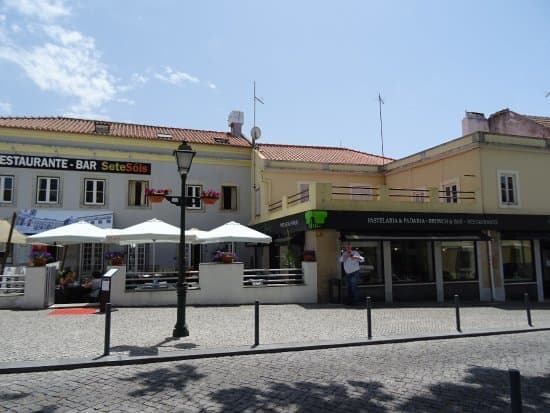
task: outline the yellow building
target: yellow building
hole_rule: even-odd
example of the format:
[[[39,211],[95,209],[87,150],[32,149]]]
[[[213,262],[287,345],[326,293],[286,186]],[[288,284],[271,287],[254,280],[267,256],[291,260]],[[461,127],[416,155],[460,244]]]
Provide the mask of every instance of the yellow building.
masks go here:
[[[326,148],[283,145],[255,145],[253,157],[254,172],[253,222],[256,228],[273,236],[276,241],[270,253],[270,265],[282,265],[297,261],[304,250],[315,250],[318,267],[319,301],[335,300],[336,282],[341,276],[339,253],[347,241],[367,259],[361,268],[363,293],[379,301],[396,302],[409,300],[444,301],[458,294],[464,299],[478,301],[520,299],[527,293],[534,299],[543,300],[545,288],[550,292],[550,200],[542,188],[550,167],[550,118],[523,116],[505,109],[487,118],[482,114],[468,112],[463,122],[464,136],[399,160],[393,160],[342,148]]]

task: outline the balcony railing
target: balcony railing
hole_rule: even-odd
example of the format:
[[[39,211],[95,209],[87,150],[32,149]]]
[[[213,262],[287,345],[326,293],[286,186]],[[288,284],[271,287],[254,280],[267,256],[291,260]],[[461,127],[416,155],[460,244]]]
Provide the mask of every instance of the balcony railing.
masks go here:
[[[265,211],[266,219],[273,214],[277,216],[314,209],[349,210],[409,212],[479,212],[481,207],[480,198],[476,191],[465,191],[441,190],[437,188],[406,188],[381,186],[357,185],[352,186],[334,185],[327,183],[312,183],[306,190],[283,197],[279,200],[269,204]]]

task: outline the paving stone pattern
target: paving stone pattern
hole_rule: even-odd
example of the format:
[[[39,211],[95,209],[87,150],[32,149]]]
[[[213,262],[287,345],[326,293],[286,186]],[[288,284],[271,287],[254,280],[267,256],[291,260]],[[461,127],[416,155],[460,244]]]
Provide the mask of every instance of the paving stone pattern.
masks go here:
[[[8,412],[179,412],[237,412],[241,413],[264,412],[354,412],[510,412],[508,368],[519,369],[522,375],[523,412],[550,412],[550,332],[535,332],[522,334],[395,344],[248,356],[229,357],[178,362],[0,376],[0,410]]]
[[[218,348],[234,346],[250,345],[254,344],[254,306],[187,307],[187,322],[191,336],[173,341],[171,337],[176,318],[176,307],[148,308],[118,308],[112,313],[111,354],[144,355],[194,348]],[[96,357],[103,354],[104,342],[105,316],[97,314],[87,315],[47,315],[52,310],[30,311],[0,310],[0,322],[3,332],[0,336],[0,362],[62,358]],[[334,305],[261,305],[260,310],[260,344],[299,343],[367,337],[367,318],[365,308],[353,308]],[[410,336],[434,333],[441,334],[456,331],[454,307],[409,307],[405,308],[374,308],[372,314],[374,337]],[[500,328],[527,328],[526,313],[522,308],[474,307],[461,308],[461,323],[463,332]],[[550,327],[550,309],[532,309],[532,316],[535,327]]]

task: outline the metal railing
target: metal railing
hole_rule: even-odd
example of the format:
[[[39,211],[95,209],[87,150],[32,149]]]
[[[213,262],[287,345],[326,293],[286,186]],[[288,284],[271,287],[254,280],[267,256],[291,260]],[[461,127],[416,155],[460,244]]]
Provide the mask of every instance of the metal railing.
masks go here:
[[[283,268],[279,269],[245,269],[243,276],[243,287],[263,287],[286,286],[304,285],[304,277],[302,268]]]
[[[176,287],[179,275],[178,271],[166,271],[162,272],[127,272],[125,290],[128,291],[164,291],[177,288]],[[188,289],[199,289],[199,271],[194,270],[185,272],[185,279],[188,285]]]
[[[7,295],[23,295],[25,287],[25,276],[24,272],[20,273],[15,272],[12,273],[0,275],[0,294]]]

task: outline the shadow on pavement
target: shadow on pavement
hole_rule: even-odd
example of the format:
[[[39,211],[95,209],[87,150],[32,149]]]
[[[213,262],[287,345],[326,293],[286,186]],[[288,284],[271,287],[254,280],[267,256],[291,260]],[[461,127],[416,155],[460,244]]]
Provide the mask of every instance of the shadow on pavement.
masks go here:
[[[159,354],[159,348],[164,347],[170,347],[175,349],[179,349],[183,350],[188,349],[192,349],[197,347],[197,345],[193,343],[178,343],[168,346],[166,345],[173,342],[179,340],[172,337],[167,337],[162,341],[154,345],[150,346],[138,346],[126,345],[114,346],[110,348],[110,352],[113,353],[119,352],[123,353],[128,352],[130,357],[137,356],[153,356]]]
[[[470,367],[461,383],[441,382],[431,385],[424,391],[404,401],[396,400],[395,395],[402,400],[402,388],[386,389],[385,385],[377,381],[348,380],[342,383],[332,383],[324,384],[302,381],[292,383],[284,382],[273,382],[278,378],[266,379],[265,388],[242,386],[220,389],[207,394],[210,400],[205,400],[207,406],[213,402],[221,406],[214,411],[224,412],[243,411],[266,411],[329,412],[388,412],[392,411],[409,412],[451,412],[510,411],[510,395],[509,374],[507,370],[481,367]],[[128,378],[120,380],[135,382],[141,385],[140,389],[132,391],[129,395],[137,397],[175,390],[184,390],[189,383],[203,379],[207,375],[197,372],[197,367],[185,364],[180,364],[172,367],[162,368],[140,373]],[[550,386],[550,374],[539,377],[522,377],[523,412],[550,411],[550,398],[547,397]],[[181,398],[189,397],[182,391]],[[392,386],[403,386],[403,382]]]
[[[169,368],[160,368],[149,371],[141,372],[127,378],[121,378],[120,380],[139,384],[142,388],[127,393],[133,397],[140,397],[164,392],[168,390],[174,390],[181,391],[185,389],[188,382],[197,381],[207,376],[197,372],[197,367],[184,364],[180,364]]]
[[[429,387],[429,394],[414,396],[405,403],[399,406],[399,411],[407,412],[428,411],[470,412],[493,411],[510,411],[510,387],[509,372],[505,370],[481,367],[471,367],[462,383],[441,382]],[[550,387],[550,375],[538,377],[521,376],[521,389],[523,405],[523,412],[535,412],[550,411],[550,400],[547,395]]]

